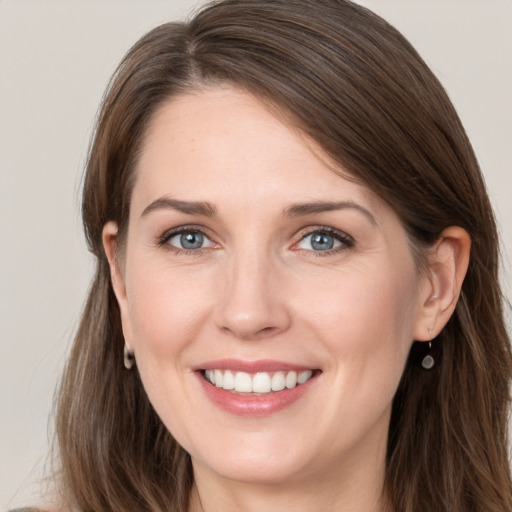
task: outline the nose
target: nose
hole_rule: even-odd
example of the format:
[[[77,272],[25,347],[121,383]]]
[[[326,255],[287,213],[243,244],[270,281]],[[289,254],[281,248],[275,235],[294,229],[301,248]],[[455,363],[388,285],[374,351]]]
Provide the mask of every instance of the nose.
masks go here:
[[[289,328],[291,321],[291,316],[287,306],[284,278],[277,265],[273,263],[267,254],[244,253],[233,255],[226,269],[227,278],[225,283],[218,283],[222,288],[221,299],[217,305],[215,317],[217,326],[223,331],[242,340],[253,340],[269,338],[285,331]]]

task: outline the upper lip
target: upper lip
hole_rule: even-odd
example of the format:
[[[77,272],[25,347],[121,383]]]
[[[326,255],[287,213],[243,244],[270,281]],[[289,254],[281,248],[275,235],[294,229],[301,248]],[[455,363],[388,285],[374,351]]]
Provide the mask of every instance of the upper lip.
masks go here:
[[[202,363],[193,368],[194,371],[219,369],[244,372],[249,373],[287,371],[298,371],[311,370],[315,369],[314,367],[305,365],[275,360],[255,360],[251,361],[235,359],[219,359]]]

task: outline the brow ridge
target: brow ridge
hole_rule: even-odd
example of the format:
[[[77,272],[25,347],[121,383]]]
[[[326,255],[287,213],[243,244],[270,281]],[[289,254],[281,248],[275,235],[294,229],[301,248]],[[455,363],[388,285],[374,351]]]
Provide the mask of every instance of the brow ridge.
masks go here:
[[[294,218],[326,212],[348,209],[354,209],[359,211],[365,215],[373,224],[376,224],[376,220],[369,210],[357,203],[352,201],[320,201],[322,202],[299,203],[292,205],[284,210],[284,216]]]
[[[152,212],[159,210],[165,210],[167,209],[176,210],[183,213],[193,215],[198,215],[208,217],[212,217],[216,215],[217,211],[214,206],[207,202],[188,201],[180,200],[164,197],[157,199],[148,205],[142,212],[141,217],[145,217]]]

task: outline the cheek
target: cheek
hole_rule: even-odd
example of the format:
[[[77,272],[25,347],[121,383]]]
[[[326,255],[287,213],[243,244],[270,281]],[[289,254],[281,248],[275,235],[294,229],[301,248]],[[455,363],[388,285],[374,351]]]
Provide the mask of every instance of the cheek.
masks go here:
[[[135,260],[127,285],[129,315],[134,338],[133,345],[138,358],[150,353],[155,359],[164,361],[161,356],[175,355],[197,336],[202,325],[201,319],[206,315],[209,294],[206,288],[207,284],[200,274],[185,271],[175,272],[161,265],[139,264]]]
[[[386,425],[392,401],[401,378],[412,342],[412,337],[417,287],[416,271],[413,266],[405,265],[397,269],[392,265],[376,268],[366,267],[359,272],[348,272],[336,280],[324,283],[323,292],[315,295],[308,310],[304,309],[303,317],[309,319],[305,328],[315,332],[321,338],[323,350],[329,363],[326,374],[332,376],[331,389],[337,390],[335,404],[326,422],[334,426],[332,446],[337,442],[339,429],[345,432],[346,437],[340,436],[340,443],[362,435],[382,417]],[[318,409],[315,413],[320,418],[323,413]]]
[[[391,264],[375,266],[366,266],[333,275],[319,286],[308,288],[316,291],[309,301],[304,314],[311,326],[321,333],[331,353],[339,364],[355,365],[363,371],[363,367],[382,364],[395,367],[401,372],[406,357],[411,344],[418,289],[415,267],[407,261],[402,265]]]
[[[206,296],[204,282],[200,275],[191,280],[191,273],[183,272],[174,272],[159,265],[134,265],[127,286],[130,322],[134,338],[133,343],[137,367],[146,392],[150,401],[167,428],[185,444],[188,438],[187,429],[197,420],[193,413],[189,413],[187,404],[194,403],[190,388],[184,383],[189,374],[187,365],[191,348],[199,337],[205,324],[204,319],[207,315]]]

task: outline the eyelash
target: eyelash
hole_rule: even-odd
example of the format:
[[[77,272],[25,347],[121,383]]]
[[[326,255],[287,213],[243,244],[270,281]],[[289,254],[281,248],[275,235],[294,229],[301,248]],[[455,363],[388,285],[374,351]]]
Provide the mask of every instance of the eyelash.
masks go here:
[[[353,248],[355,244],[353,238],[346,234],[333,228],[323,227],[310,228],[301,234],[299,240],[292,245],[292,247],[297,245],[308,237],[317,234],[325,234],[331,236],[340,243],[341,246],[321,251],[317,251],[297,248],[295,251],[303,251],[314,257],[324,257],[338,254],[347,249]],[[156,245],[180,255],[189,255],[198,256],[211,247],[204,247],[196,249],[183,249],[170,244],[169,241],[176,236],[185,233],[198,233],[202,235],[206,238],[211,241],[211,238],[205,233],[204,228],[197,226],[183,226],[178,228],[167,231],[157,238]]]
[[[211,241],[211,239],[205,232],[204,228],[196,226],[184,226],[167,231],[157,238],[157,246],[161,247],[176,254],[183,255],[199,256],[210,247],[206,247],[195,249],[183,249],[170,244],[169,241],[176,236],[185,233],[198,233],[202,235],[207,239]]]
[[[340,243],[340,246],[328,250],[318,251],[297,248],[296,251],[303,251],[314,257],[324,257],[336,255],[355,246],[355,242],[352,237],[351,237],[345,233],[329,227],[317,227],[312,229],[310,228],[300,236],[299,240],[293,244],[295,246],[308,237],[317,234],[325,234],[331,236]]]

